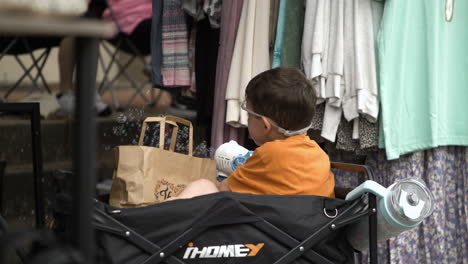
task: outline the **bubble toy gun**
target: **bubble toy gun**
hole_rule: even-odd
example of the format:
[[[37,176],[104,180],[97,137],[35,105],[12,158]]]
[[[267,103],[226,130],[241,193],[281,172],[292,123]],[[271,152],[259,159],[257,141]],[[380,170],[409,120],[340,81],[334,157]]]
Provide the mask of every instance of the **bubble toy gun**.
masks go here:
[[[229,176],[234,170],[245,164],[246,160],[252,155],[253,151],[249,151],[249,150],[241,146],[235,141],[230,141],[225,143],[218,147],[218,148],[215,152],[214,159],[215,159],[218,172],[218,175],[225,178]]]

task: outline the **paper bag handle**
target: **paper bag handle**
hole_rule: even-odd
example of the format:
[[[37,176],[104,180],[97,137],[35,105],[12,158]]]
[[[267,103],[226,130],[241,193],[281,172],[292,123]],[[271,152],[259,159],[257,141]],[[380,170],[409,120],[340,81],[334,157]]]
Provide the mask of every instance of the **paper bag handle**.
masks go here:
[[[171,143],[169,149],[170,151],[174,151],[175,146],[177,138],[178,129],[179,129],[177,123],[180,123],[189,127],[189,144],[188,155],[192,157],[193,143],[193,127],[191,122],[185,119],[173,116],[163,116],[161,117],[147,117],[143,123],[139,141],[139,145],[143,145],[143,141],[147,126],[147,123],[160,122],[160,138],[159,147],[164,149],[165,135],[165,122],[174,126],[174,128],[171,137]]]
[[[193,155],[193,126],[191,122],[190,121],[179,117],[173,116],[168,115],[167,117],[166,115],[166,119],[173,122],[182,124],[189,127],[189,144],[188,155],[191,156]],[[176,134],[174,140],[171,140],[171,145],[174,144],[174,146],[176,142],[177,132]]]
[[[171,139],[171,143],[169,147],[169,151],[174,151],[175,147],[178,130],[178,126],[177,123],[166,119],[165,117],[149,117],[144,120],[141,132],[139,141],[139,145],[143,145],[144,136],[146,131],[147,125],[147,123],[159,122],[161,124],[160,127],[160,134],[159,147],[163,148],[164,150],[165,142],[165,125],[166,123],[170,124],[174,127],[172,132]]]

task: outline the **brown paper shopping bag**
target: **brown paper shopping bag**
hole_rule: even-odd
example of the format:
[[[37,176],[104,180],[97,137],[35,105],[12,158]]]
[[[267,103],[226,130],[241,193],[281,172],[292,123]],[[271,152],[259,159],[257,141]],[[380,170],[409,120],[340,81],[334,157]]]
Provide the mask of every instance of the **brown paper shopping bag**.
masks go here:
[[[203,178],[216,182],[216,168],[215,161],[210,159],[200,158],[192,156],[193,140],[193,125],[187,120],[171,116],[165,116],[163,117],[150,117],[145,119],[140,137],[138,146],[118,146],[115,150],[116,168],[114,169],[113,182],[109,201],[112,206],[121,207],[131,207],[144,206],[157,203],[178,195],[185,187],[189,183],[195,180]],[[179,123],[189,127],[188,155],[174,152],[179,128]],[[149,123],[155,123],[160,122],[159,141],[159,147],[143,146],[146,131]],[[169,150],[164,150],[165,140],[166,124],[173,126]]]

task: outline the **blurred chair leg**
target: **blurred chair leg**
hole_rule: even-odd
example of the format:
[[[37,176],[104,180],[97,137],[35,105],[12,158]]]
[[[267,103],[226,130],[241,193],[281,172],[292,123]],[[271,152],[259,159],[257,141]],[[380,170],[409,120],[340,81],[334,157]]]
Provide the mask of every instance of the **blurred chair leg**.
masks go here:
[[[110,84],[109,78],[108,75],[111,68],[111,62],[107,67],[102,56],[101,52],[99,52],[98,57],[98,63],[102,69],[103,73],[102,81],[97,89],[99,94],[103,94],[105,90],[109,91],[111,95],[111,106],[113,110],[118,110],[120,106],[120,103],[113,88]],[[115,58],[115,56],[113,56],[114,57],[110,57],[112,62]]]
[[[30,73],[34,67],[34,65],[32,65],[28,67],[23,74],[15,83],[13,86],[11,86],[5,94],[4,97],[6,101],[7,99],[11,93],[15,90],[24,79],[25,78],[29,76],[30,79]],[[41,58],[46,55],[45,54],[40,54],[42,55],[38,57]]]
[[[18,41],[18,37],[16,37],[1,51],[0,56],[0,60],[6,55],[7,55],[8,52],[14,45]]]
[[[45,87],[49,94],[51,94],[51,91],[48,86],[43,75],[42,74],[42,70],[49,56],[50,52],[50,48],[45,48],[45,50],[41,53],[45,55],[41,65],[39,65],[40,61],[39,59],[36,59],[33,53],[34,51],[30,46],[27,40],[23,38],[22,41],[25,48],[30,52],[28,52],[32,60],[33,65],[36,69],[37,72],[36,77],[34,80],[30,79],[33,83],[33,87],[37,87],[39,90],[39,86],[37,84],[37,79],[40,77]]]

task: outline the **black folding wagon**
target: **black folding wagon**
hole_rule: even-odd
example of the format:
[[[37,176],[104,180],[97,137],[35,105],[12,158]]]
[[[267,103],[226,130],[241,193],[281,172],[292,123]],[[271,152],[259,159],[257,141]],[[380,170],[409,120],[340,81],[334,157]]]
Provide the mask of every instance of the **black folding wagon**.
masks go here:
[[[346,229],[349,224],[369,216],[371,262],[375,264],[376,242],[376,213],[375,196],[367,194],[354,201],[316,196],[302,196],[253,195],[227,192],[223,192],[184,200],[178,200],[145,207],[124,209],[112,207],[102,202],[96,201],[93,224],[96,230],[98,263],[136,263],[200,264],[223,263],[229,264],[316,263],[324,264],[331,263],[354,263],[354,251],[346,239]],[[332,163],[334,168],[364,172],[368,177],[373,175],[366,166],[337,163]],[[341,195],[342,189],[337,189],[337,196]]]

